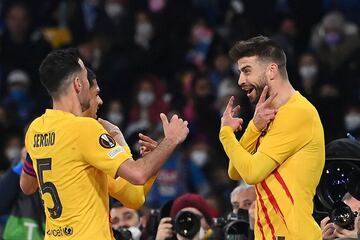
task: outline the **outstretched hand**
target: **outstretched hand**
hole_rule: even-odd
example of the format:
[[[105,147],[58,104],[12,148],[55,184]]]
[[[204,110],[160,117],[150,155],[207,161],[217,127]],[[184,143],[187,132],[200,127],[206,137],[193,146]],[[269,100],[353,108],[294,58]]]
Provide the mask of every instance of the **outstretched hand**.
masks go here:
[[[268,93],[268,86],[265,86],[260,97],[256,107],[253,119],[253,122],[256,127],[259,131],[263,131],[267,129],[269,123],[274,119],[277,112],[277,109],[274,108],[271,103],[277,95],[277,93],[272,95],[266,99],[266,97]]]
[[[235,114],[239,112],[240,112],[240,106],[238,105],[235,107],[233,107],[234,103],[234,96],[231,96],[224,112],[221,119],[221,128],[225,126],[230,126],[233,130],[234,132],[243,130],[242,129],[243,119],[241,118],[235,117]]]

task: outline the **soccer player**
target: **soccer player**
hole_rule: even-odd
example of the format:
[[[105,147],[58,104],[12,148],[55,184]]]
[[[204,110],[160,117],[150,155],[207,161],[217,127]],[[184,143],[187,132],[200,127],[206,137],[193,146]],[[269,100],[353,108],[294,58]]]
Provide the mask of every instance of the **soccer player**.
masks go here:
[[[153,176],[145,185],[134,185],[122,178],[118,177],[116,180],[109,176],[108,176],[108,185],[109,195],[121,202],[126,207],[136,209],[142,206],[145,201],[145,195],[148,193],[157,177]],[[100,96],[100,89],[97,82],[96,75],[91,69],[87,68],[87,76],[90,86],[89,94],[90,98],[90,107],[82,113],[82,116],[87,117],[97,118],[97,112],[99,108],[103,103],[103,102]],[[21,179],[23,187],[23,190],[30,194],[34,193],[38,188],[38,182],[37,182],[31,159],[27,157],[24,169],[21,175]],[[106,130],[111,129],[112,131],[116,131],[115,139],[119,145],[123,147],[130,154],[131,154],[130,150],[121,132],[118,127],[104,120],[100,120]],[[146,143],[153,147],[145,153],[140,154],[144,156],[156,147],[158,143],[150,138],[140,133],[140,139],[147,139]]]
[[[77,117],[90,107],[89,83],[87,77],[87,71],[83,63],[74,50],[54,50],[44,59],[40,67],[40,79],[52,98],[53,102],[53,109],[47,109],[45,113],[31,123],[25,137],[26,148],[32,160],[44,202],[46,218],[47,216],[45,239],[56,239],[60,237],[68,239],[113,239],[109,224],[108,185],[107,175],[114,178],[121,177],[133,184],[143,185],[156,174],[162,165],[174,150],[177,145],[183,142],[188,133],[187,122],[174,115],[169,122],[164,113],[160,115],[163,124],[165,137],[156,148],[144,157],[134,161],[128,151],[117,143],[107,132],[101,124],[94,119],[86,117]]]
[[[239,110],[239,106],[234,107],[234,98],[231,97],[221,119],[220,140],[229,159],[229,167],[228,172],[231,179],[238,180],[242,179],[249,184],[255,184],[256,198],[255,239],[317,240],[321,238],[321,230],[313,218],[313,197],[323,169],[325,160],[324,139],[323,127],[315,107],[297,91],[292,86],[289,81],[286,69],[286,57],[283,50],[275,43],[267,37],[260,36],[237,42],[228,53],[237,62],[240,73],[238,84],[246,93],[250,101],[256,106],[254,115],[239,142],[234,133],[242,128],[242,119],[235,117],[235,113]]]

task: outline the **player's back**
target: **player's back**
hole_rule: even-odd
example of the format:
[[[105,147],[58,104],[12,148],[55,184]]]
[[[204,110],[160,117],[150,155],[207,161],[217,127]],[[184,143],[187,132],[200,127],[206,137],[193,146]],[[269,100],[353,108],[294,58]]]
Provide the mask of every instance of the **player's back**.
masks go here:
[[[94,143],[89,143],[89,147],[88,151],[84,153],[84,147],[86,143],[83,135],[87,135],[94,129],[86,129],[90,126],[96,124],[94,119],[76,117],[70,113],[54,110],[47,110],[45,114],[34,120],[30,126],[26,135],[26,146],[29,154],[33,161],[33,165],[37,176],[42,194],[46,216],[46,222],[45,239],[112,239],[109,222],[108,203],[107,178],[106,174],[94,167],[86,161],[87,154],[91,155],[91,147]]]

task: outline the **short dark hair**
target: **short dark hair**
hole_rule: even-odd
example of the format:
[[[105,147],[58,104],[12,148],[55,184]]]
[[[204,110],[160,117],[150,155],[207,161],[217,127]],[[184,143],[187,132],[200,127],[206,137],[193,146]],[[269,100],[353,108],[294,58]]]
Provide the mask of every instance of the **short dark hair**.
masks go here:
[[[48,92],[53,98],[56,98],[63,94],[70,82],[65,80],[72,74],[76,72],[81,71],[81,67],[79,63],[79,55],[76,48],[69,48],[68,49],[54,50],[48,54],[41,64],[39,69],[40,79],[41,82]]]
[[[275,42],[269,38],[264,36],[257,36],[244,41],[240,41],[236,42],[229,52],[229,55],[232,60],[236,62],[241,58],[246,57],[256,56],[262,60],[269,61],[276,63],[282,76],[287,78],[286,65],[286,56],[282,48]]]
[[[91,88],[93,86],[94,82],[95,79],[96,81],[96,76],[95,72],[91,69],[87,67],[86,66],[87,72],[87,77]]]

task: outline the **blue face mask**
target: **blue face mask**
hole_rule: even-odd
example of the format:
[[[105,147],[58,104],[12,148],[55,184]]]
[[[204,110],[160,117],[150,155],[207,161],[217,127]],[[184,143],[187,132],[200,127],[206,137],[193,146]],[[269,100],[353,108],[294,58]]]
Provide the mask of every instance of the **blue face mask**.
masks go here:
[[[9,95],[10,97],[11,98],[16,101],[22,101],[26,100],[27,96],[27,92],[25,90],[17,89],[16,90],[12,90]]]
[[[339,34],[334,32],[330,32],[325,35],[325,42],[330,46],[334,46],[338,44],[340,40],[340,36]]]

